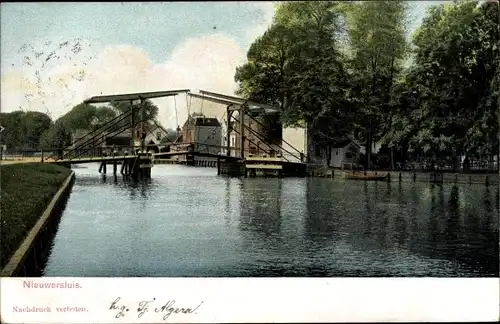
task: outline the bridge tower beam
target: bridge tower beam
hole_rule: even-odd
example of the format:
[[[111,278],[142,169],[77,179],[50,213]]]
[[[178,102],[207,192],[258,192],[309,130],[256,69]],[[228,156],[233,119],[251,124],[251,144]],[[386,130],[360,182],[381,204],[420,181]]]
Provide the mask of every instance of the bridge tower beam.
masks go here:
[[[231,145],[230,141],[231,129],[232,131],[230,124],[231,126],[231,121],[233,110],[232,110],[229,108],[233,105],[229,105],[228,107],[227,105],[227,120],[226,139],[226,155],[229,156],[231,155]]]
[[[245,135],[244,137],[245,125],[244,121],[245,119],[245,104],[241,104],[239,110],[239,117],[240,125],[239,134],[241,158],[243,161],[245,153],[244,155],[244,153]]]
[[[131,117],[131,150],[132,150],[131,154],[134,155],[135,155],[135,130],[134,109],[134,101],[132,100],[130,101],[131,105],[131,112],[132,110]]]

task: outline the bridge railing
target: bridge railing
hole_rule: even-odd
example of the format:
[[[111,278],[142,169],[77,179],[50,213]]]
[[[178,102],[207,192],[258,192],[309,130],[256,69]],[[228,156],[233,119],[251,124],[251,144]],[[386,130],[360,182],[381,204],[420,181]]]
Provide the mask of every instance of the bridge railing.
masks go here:
[[[126,124],[126,120],[139,109],[133,106],[129,111],[118,115],[102,126],[90,132],[81,138],[75,141],[64,149],[61,156],[52,155],[51,158],[59,159],[64,158],[68,159],[75,158],[83,154],[82,152],[86,152],[92,150],[94,147],[99,146],[107,139],[105,138],[113,137],[134,126],[141,122],[139,119],[134,125]]]

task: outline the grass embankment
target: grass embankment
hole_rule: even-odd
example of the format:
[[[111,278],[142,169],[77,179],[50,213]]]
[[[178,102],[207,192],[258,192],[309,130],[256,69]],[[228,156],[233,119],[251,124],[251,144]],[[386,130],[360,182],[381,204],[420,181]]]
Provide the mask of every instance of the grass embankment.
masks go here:
[[[71,170],[64,167],[52,164],[32,163],[20,164],[0,165],[0,184],[1,188],[0,211],[1,226],[0,231],[1,238],[0,243],[1,248],[0,261],[1,268],[3,268],[18,247],[35,224],[61,185],[71,172]]]

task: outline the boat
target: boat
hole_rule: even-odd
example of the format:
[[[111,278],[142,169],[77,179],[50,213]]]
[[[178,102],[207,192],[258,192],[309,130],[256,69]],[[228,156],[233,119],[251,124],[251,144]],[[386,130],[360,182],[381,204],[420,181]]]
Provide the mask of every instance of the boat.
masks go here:
[[[344,172],[344,177],[348,179],[359,180],[372,181],[383,180],[387,178],[387,173],[383,174],[368,174],[352,173]]]

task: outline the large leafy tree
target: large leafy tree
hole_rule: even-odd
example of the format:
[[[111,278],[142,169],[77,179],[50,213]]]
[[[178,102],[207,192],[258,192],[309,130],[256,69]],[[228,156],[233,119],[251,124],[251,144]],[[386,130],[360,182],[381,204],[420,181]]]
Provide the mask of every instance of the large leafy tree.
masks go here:
[[[143,120],[146,121],[152,121],[157,119],[159,108],[149,100],[144,100],[138,105],[133,108],[135,108],[134,117],[135,121]],[[131,111],[132,107],[132,104],[128,102],[117,102],[112,104],[112,107],[117,114],[127,113]],[[140,112],[142,108],[142,116]]]
[[[346,135],[351,110],[347,98],[347,72],[344,67],[341,53],[338,49],[336,38],[340,31],[340,18],[337,3],[332,1],[322,1],[308,2],[301,1],[297,2],[283,2],[278,6],[274,22],[267,31],[252,44],[247,54],[248,62],[237,69],[235,77],[240,86],[239,94],[254,100],[281,107],[281,121],[288,126],[306,121],[309,127],[319,138],[329,141]]]
[[[405,1],[365,1],[344,6],[345,10],[348,30],[348,51],[350,55],[350,66],[353,76],[351,85],[357,105],[356,127],[358,131],[357,138],[365,140],[367,149],[367,162],[368,166],[373,140],[380,140],[383,135],[391,129],[397,109],[394,104],[394,87],[401,75],[408,50],[408,46],[406,41],[407,5]]]
[[[0,124],[5,127],[5,128],[1,135],[1,142],[10,149],[19,150],[34,150],[39,149],[41,136],[46,130],[50,128],[52,122],[49,116],[41,112],[31,111],[26,112],[22,111],[16,111],[9,113],[0,113]]]
[[[409,108],[400,112],[399,123],[390,134],[391,140],[400,141],[405,137],[414,149],[426,154],[440,158],[449,156],[458,162],[458,156],[465,154],[472,156],[491,155],[498,151],[498,44],[498,8],[489,4],[478,6],[478,1],[457,1],[452,4],[433,7],[414,37],[414,61],[407,75],[405,89],[402,93],[411,94],[417,99],[410,103],[400,95],[400,105],[406,101]]]

